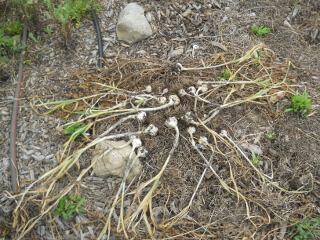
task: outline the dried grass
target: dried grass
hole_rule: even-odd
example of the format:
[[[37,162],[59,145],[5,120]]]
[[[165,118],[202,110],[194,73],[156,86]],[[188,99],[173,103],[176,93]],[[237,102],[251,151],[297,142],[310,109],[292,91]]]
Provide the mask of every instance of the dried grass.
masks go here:
[[[160,127],[161,134],[155,137],[147,148],[151,148],[161,142],[157,149],[165,149],[165,162],[161,163],[161,154],[154,153],[149,156],[155,159],[151,163],[160,162],[160,168],[155,164],[153,172],[149,173],[152,177],[144,176],[126,188],[124,180],[113,198],[106,199],[110,204],[100,221],[101,230],[98,239],[102,239],[104,234],[121,236],[125,238],[178,239],[194,239],[219,238],[219,231],[224,232],[226,237],[259,235],[258,230],[275,222],[269,207],[262,201],[261,197],[269,194],[278,195],[279,201],[283,200],[282,194],[289,198],[293,194],[303,193],[311,190],[289,191],[275,182],[272,176],[267,176],[259,166],[255,166],[234,140],[228,135],[217,132],[214,128],[218,116],[222,118],[226,111],[240,105],[258,106],[267,109],[293,91],[290,81],[292,77],[289,73],[292,64],[280,64],[275,61],[273,52],[261,45],[257,45],[242,57],[238,58],[230,54],[218,54],[205,61],[179,64],[179,68],[171,63],[156,59],[136,59],[116,58],[114,62],[108,64],[99,75],[92,71],[73,73],[79,80],[88,77],[90,81],[83,82],[70,94],[71,100],[33,105],[38,111],[71,118],[73,123],[85,123],[91,120],[87,128],[94,128],[97,135],[83,146],[77,149],[73,144],[75,139],[71,137],[65,144],[60,159],[60,164],[29,185],[22,186],[23,193],[11,197],[17,201],[13,225],[17,239],[21,239],[31,231],[40,219],[46,217],[52,232],[59,232],[53,224],[51,212],[62,197],[74,191],[81,191],[81,185],[94,163],[89,164],[80,170],[79,160],[83,154],[102,140],[113,137],[109,134],[120,126],[129,126],[128,132],[134,131],[130,134],[144,134],[143,130],[136,131],[137,124],[125,125],[130,116],[142,111],[152,111],[147,121]],[[177,190],[180,182],[170,182],[166,172],[171,167],[183,165],[182,161],[187,161],[186,167],[194,165],[193,158],[202,169],[194,173],[196,182],[186,194],[189,198],[181,209],[164,215],[160,222],[154,211],[155,204],[162,207],[165,214],[171,198],[180,197],[178,192],[166,193],[166,186]],[[205,176],[210,170],[216,178],[211,181],[218,188],[215,198],[227,198],[234,203],[235,214],[218,219],[212,215],[205,223],[204,216],[196,216],[194,212],[201,199]],[[170,93],[177,93],[183,88],[189,95],[180,96],[181,102],[180,106],[151,110],[166,87]],[[248,224],[241,233],[230,232],[219,223],[238,216],[243,220],[238,227]],[[163,126],[166,116],[177,117],[179,122],[175,137]],[[178,157],[177,152],[189,148],[191,159],[182,159]],[[231,74],[229,79],[216,80],[226,68]],[[180,119],[189,111],[193,112],[193,120],[188,122]],[[224,173],[218,172],[213,167],[218,164],[229,170]],[[195,126],[197,133],[188,134],[187,126]],[[147,94],[144,90],[146,85],[152,85],[153,93]],[[124,203],[127,198],[132,200],[129,208],[124,210]],[[137,106],[135,100],[145,99],[145,105]],[[252,189],[243,188],[243,178],[247,181]],[[118,221],[114,221],[112,217],[114,211],[119,215]],[[102,124],[108,125],[108,130],[103,129]],[[208,142],[199,141],[205,136]],[[31,211],[30,206],[36,206],[36,210]],[[207,90],[200,89],[206,84]],[[182,64],[190,66],[182,68]],[[61,181],[67,177],[68,181]]]

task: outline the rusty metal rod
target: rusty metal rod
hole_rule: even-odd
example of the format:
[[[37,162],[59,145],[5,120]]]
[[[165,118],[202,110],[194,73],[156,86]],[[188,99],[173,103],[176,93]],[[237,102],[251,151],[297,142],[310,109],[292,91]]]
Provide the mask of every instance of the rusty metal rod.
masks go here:
[[[18,74],[17,79],[17,83],[14,98],[14,102],[13,106],[11,122],[10,141],[10,158],[11,174],[11,178],[12,188],[13,192],[17,192],[19,188],[19,181],[17,163],[17,149],[16,145],[17,131],[17,123],[19,108],[22,81],[23,77],[23,65],[26,43],[28,30],[27,32],[27,26],[25,22],[24,26],[22,40],[22,47],[20,56]]]

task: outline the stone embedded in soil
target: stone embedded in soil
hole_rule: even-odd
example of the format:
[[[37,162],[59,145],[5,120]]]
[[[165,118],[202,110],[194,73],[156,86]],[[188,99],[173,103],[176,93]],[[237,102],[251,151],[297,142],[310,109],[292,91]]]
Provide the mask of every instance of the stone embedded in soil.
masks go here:
[[[176,57],[182,55],[184,53],[184,49],[185,48],[181,47],[179,48],[178,48],[174,50],[170,51],[169,56],[170,57]]]
[[[30,155],[32,156],[34,160],[39,161],[39,162],[44,160],[45,158],[45,156],[41,155]]]
[[[119,40],[123,40],[130,44],[138,42],[151,36],[152,34],[152,30],[150,25],[144,15],[144,9],[136,3],[129,3],[121,12],[119,16],[117,27],[117,35]]]
[[[262,155],[263,154],[263,150],[258,146],[254,144],[249,144],[243,143],[239,145],[245,149],[252,151],[256,154],[258,155]]]
[[[96,148],[93,152],[92,162],[97,161],[95,165],[93,166],[93,170],[96,175],[100,177],[109,177],[114,176],[123,178],[125,173],[126,165],[132,150],[132,148],[130,145],[120,148],[118,148],[122,146],[127,142],[123,141],[104,141],[97,144]],[[142,166],[139,159],[137,158],[135,153],[133,152],[131,159],[135,159],[133,166],[129,174],[128,179],[130,181],[136,176],[140,174]],[[114,150],[107,151],[112,148]],[[129,166],[132,163],[128,163]]]

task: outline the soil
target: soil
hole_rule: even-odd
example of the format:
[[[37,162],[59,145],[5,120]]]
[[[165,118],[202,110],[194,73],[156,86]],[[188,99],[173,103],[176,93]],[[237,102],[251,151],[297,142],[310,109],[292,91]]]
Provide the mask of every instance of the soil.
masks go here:
[[[137,1],[145,10],[154,32],[152,37],[131,45],[117,40],[115,29],[119,12],[129,1],[103,1],[99,17],[104,43],[104,68],[97,69],[97,46],[95,29],[90,19],[85,20],[81,27],[70,32],[67,47],[63,45],[58,26],[52,25],[53,33],[51,37],[40,30],[41,44],[31,43],[26,58],[33,61],[25,69],[17,132],[18,166],[21,192],[72,154],[88,145],[124,116],[120,115],[103,115],[85,119],[84,123],[94,123],[87,137],[78,137],[62,157],[63,148],[70,136],[63,134],[63,125],[86,117],[69,111],[103,110],[125,101],[128,103],[121,109],[144,109],[159,106],[158,98],[179,95],[180,104],[162,110],[147,112],[146,122],[128,121],[115,128],[110,135],[145,130],[150,123],[159,128],[157,136],[138,135],[148,152],[147,157],[141,159],[143,167],[141,174],[126,187],[123,202],[125,229],[117,222],[121,220],[120,202],[116,207],[111,219],[110,239],[292,239],[288,235],[294,222],[306,218],[320,218],[320,94],[320,4],[314,0],[296,1],[275,0],[263,1],[217,1],[213,0]],[[11,239],[97,239],[107,222],[109,212],[122,180],[115,177],[97,178],[90,168],[93,146],[84,152],[65,174],[53,181],[54,177],[38,182],[24,198],[12,192],[9,162],[9,133],[16,76],[11,70],[3,69],[0,73],[0,143],[2,150],[0,154],[0,190],[0,236]],[[78,214],[69,221],[49,214],[56,207],[55,200],[71,185],[70,192],[84,196],[87,214]],[[308,117],[293,112],[283,113],[290,105],[290,98],[297,91],[307,91],[314,106]],[[224,70],[237,75],[232,81],[250,81],[269,77],[272,87],[266,97],[247,100],[259,92],[268,89],[268,84],[221,84]],[[261,62],[251,59],[205,70],[181,71],[178,65],[196,68],[226,63],[239,58],[258,45]],[[143,186],[161,171],[169,155],[171,158],[147,207],[137,212],[152,185]],[[100,95],[65,107],[66,111],[58,110],[49,114],[44,114],[54,105],[43,105],[43,103],[96,95]],[[171,156],[176,131],[164,125],[169,116],[178,119],[179,139],[178,145]],[[261,37],[249,32],[252,25],[271,27],[272,32]],[[246,101],[222,108],[211,121],[203,122],[222,104],[244,100]],[[198,80],[209,82],[200,99],[194,96],[193,87],[197,92],[202,85]],[[147,96],[151,99],[137,107],[136,96]],[[260,155],[257,165],[252,164],[251,148]],[[196,125],[184,117],[191,111]],[[30,226],[35,217],[47,210],[45,214]],[[196,127],[192,139],[189,133],[189,127]],[[149,95],[145,90],[150,85],[153,91]],[[78,180],[81,172],[87,168],[87,172]],[[204,159],[212,161],[210,169]],[[189,94],[181,95],[181,88]],[[129,136],[122,139],[128,142]]]

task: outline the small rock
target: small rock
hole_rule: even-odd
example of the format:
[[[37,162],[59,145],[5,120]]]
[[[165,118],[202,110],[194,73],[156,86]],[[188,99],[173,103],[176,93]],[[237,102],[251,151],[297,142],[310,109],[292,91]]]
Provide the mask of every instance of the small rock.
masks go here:
[[[184,50],[183,48],[179,48],[174,50],[173,50],[169,53],[169,57],[176,57],[182,54],[183,54]]]
[[[206,180],[207,179],[210,179],[214,174],[213,175],[212,171],[207,171],[205,175]]]
[[[302,184],[301,180],[297,177],[294,178],[289,181],[289,187],[294,190],[298,190],[302,185]]]
[[[46,158],[42,155],[35,155],[33,154],[32,156],[34,160],[38,161],[42,161]]]
[[[30,174],[30,178],[31,180],[35,180],[35,174],[33,169],[31,169],[29,173]]]
[[[25,152],[27,156],[28,154],[29,156],[33,154],[34,152],[34,150],[30,150]]]
[[[147,12],[146,14],[146,18],[149,23],[153,21],[154,19],[154,18],[151,12]]]
[[[269,148],[268,151],[272,156],[279,156],[279,153],[273,149],[271,148]]]
[[[119,40],[123,40],[130,44],[138,42],[151,36],[152,34],[152,30],[150,25],[144,15],[144,9],[136,3],[129,3],[121,12],[119,16],[117,27],[117,35]]]
[[[263,150],[258,146],[254,144],[250,144],[242,143],[241,146],[242,147],[248,150],[252,151],[256,154],[258,155],[262,155],[263,154]]]
[[[102,177],[107,177],[114,176],[123,178],[125,171],[126,167],[126,163],[132,151],[132,147],[130,145],[120,148],[118,148],[122,146],[127,142],[123,141],[104,141],[97,144],[96,148],[93,152],[92,162],[97,161],[93,167],[93,171],[97,176]],[[137,155],[133,152],[131,158],[131,159],[135,159],[133,166],[129,174],[128,179],[130,181],[136,176],[140,174],[142,166],[139,159],[134,157]],[[113,148],[111,151],[107,152],[107,150]],[[105,154],[103,153],[108,152]],[[127,164],[130,165],[130,163]]]
[[[124,207],[127,207],[131,205],[131,199],[128,199],[124,201],[123,204]]]
[[[290,140],[288,135],[285,135],[284,140],[285,142],[289,142],[289,140]]]
[[[154,207],[152,210],[153,215],[155,220],[159,225],[164,216],[167,216],[169,214],[169,210],[166,208],[162,206],[157,206],[159,207]]]
[[[41,226],[40,235],[41,236],[45,236],[46,230],[45,226]]]
[[[184,16],[182,17],[187,17],[190,13],[191,15],[192,10],[191,12],[191,9],[188,9],[180,15]]]
[[[51,155],[48,155],[44,158],[47,160],[53,158],[54,158],[54,154],[49,154]]]
[[[6,170],[9,166],[10,164],[8,159],[4,158],[3,160],[2,169],[1,167],[0,172],[2,172],[6,171]]]
[[[6,111],[2,110],[0,113],[2,114],[0,115],[8,115],[10,114]]]
[[[30,160],[30,156],[24,154],[24,155],[21,156],[21,159],[26,160]]]

